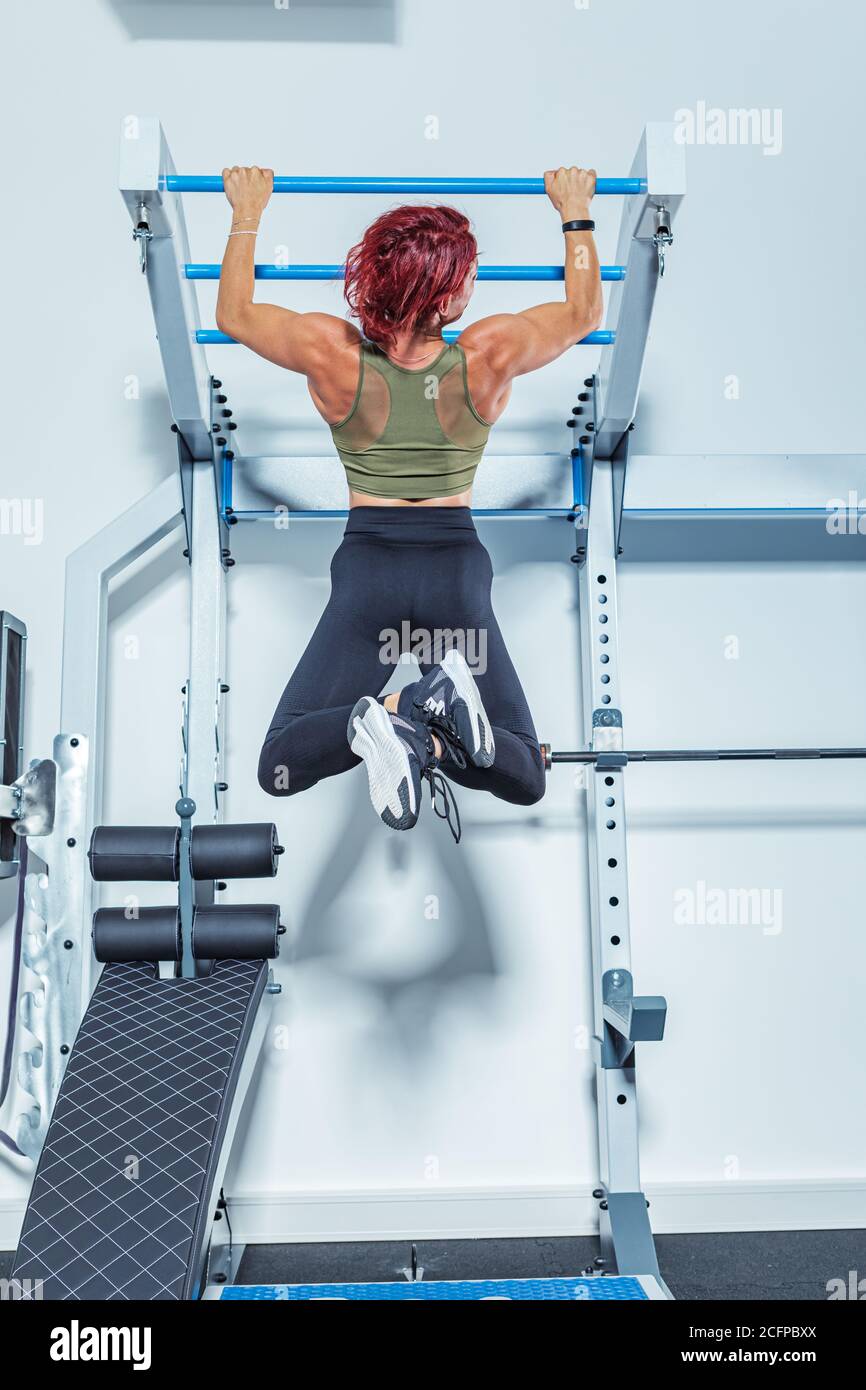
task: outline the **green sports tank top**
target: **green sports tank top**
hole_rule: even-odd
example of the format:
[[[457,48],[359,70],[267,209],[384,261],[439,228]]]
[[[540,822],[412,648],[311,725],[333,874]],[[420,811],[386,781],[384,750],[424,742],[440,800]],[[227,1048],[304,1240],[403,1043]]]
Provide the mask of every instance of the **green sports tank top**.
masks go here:
[[[382,349],[367,340],[361,340],[359,380],[352,408],[344,419],[329,427],[352,490],[378,497],[415,500],[456,495],[471,486],[492,426],[474,408],[467,384],[465,352],[456,344],[445,344],[437,359],[420,369],[409,369],[392,363]]]

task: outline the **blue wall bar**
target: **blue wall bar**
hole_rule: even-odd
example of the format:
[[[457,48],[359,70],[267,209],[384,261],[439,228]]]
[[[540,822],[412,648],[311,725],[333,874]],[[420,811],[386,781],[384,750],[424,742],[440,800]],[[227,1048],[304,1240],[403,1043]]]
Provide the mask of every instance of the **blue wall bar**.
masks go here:
[[[344,269],[343,265],[307,264],[287,266],[271,264],[256,264],[255,279],[266,281],[295,281],[338,280],[344,278]],[[564,271],[563,266],[547,265],[490,265],[478,267],[478,279],[484,281],[564,281]],[[186,278],[190,280],[219,280],[221,265],[208,263],[188,263],[185,267]],[[626,266],[601,266],[601,281],[620,281],[625,279]]]
[[[236,345],[236,340],[226,334],[214,329],[198,329],[195,336],[197,343],[207,345],[217,344]],[[589,334],[576,345],[612,345],[615,341],[615,332],[608,330],[600,330]],[[459,330],[443,330],[442,337],[447,342],[454,342],[460,335]]]
[[[536,178],[404,178],[275,176],[274,193],[359,193],[424,195],[429,194],[544,194],[544,179]],[[172,192],[223,192],[222,175],[207,176],[174,174],[165,176],[160,185]],[[601,195],[628,195],[648,192],[646,180],[633,178],[598,178],[595,191]]]

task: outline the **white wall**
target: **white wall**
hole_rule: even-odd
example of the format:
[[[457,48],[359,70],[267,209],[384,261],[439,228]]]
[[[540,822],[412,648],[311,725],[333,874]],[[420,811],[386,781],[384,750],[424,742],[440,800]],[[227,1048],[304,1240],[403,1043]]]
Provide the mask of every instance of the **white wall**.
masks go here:
[[[132,110],[162,117],[179,169],[200,173],[255,160],[285,172],[523,174],[563,161],[595,162],[602,174],[625,174],[643,123],[697,104],[782,108],[784,145],[778,158],[751,147],[688,149],[689,187],[654,324],[640,416],[640,452],[854,452],[863,446],[859,402],[865,293],[854,242],[864,216],[861,168],[863,15],[846,5],[737,0],[718,11],[675,0],[661,10],[635,0],[477,4],[263,7],[86,0],[74,8],[51,1],[3,17],[13,54],[0,95],[6,131],[3,296],[7,364],[2,497],[39,499],[45,511],[42,544],[0,535],[1,601],[30,625],[28,754],[46,754],[58,723],[63,566],[67,553],[173,469],[173,442],[150,313],[115,178],[119,120]],[[594,1149],[590,1066],[579,1044],[587,1009],[582,798],[565,769],[530,814],[464,793],[465,843],[455,851],[437,822],[399,840],[379,833],[357,772],[288,803],[266,802],[254,780],[257,746],[279,692],[326,598],[327,562],[340,528],[325,521],[294,528],[276,556],[258,527],[238,538],[231,585],[229,817],[276,818],[289,849],[277,884],[292,935],[280,962],[288,1051],[271,1050],[236,1187],[250,1197],[248,1228],[275,1239],[298,1231],[565,1228],[590,1217],[573,1195],[592,1181]],[[644,1166],[658,1223],[725,1222],[709,1189],[788,1181],[800,1191],[799,1224],[832,1224],[811,1180],[849,1179],[842,1223],[862,1209],[864,1180],[853,1013],[841,985],[859,966],[863,791],[855,768],[636,769],[630,777],[630,871],[638,988],[670,997],[669,1038],[640,1057]],[[862,577],[842,568],[634,568],[622,575],[623,659],[630,743],[862,741]],[[118,591],[114,608],[108,817],[160,820],[174,799],[185,628],[184,567],[175,544]],[[542,735],[564,745],[578,740],[574,581],[565,526],[500,522],[483,526],[498,571],[496,604]],[[210,358],[230,387],[248,452],[330,452],[301,383],[230,348]],[[563,449],[565,410],[596,356],[584,350],[518,385],[492,453]],[[260,254],[286,242],[297,260],[338,260],[379,204],[374,199],[274,200]],[[488,260],[552,261],[561,250],[555,215],[539,199],[466,201]],[[783,930],[674,926],[672,895],[694,883],[783,889]],[[376,1191],[442,1194],[476,1188],[491,1200],[371,1210],[368,1199],[270,1211],[268,1194]],[[227,218],[219,198],[187,200],[194,258],[218,260]],[[472,313],[530,303],[530,286],[480,286]],[[340,308],[337,288],[281,286],[279,302]],[[602,259],[612,259],[618,204],[598,200]],[[497,1193],[537,1190],[539,1201],[498,1203]],[[760,1199],[753,1224],[772,1224],[779,1207]],[[0,1202],[24,1189],[0,1168]],[[441,895],[440,921],[422,915],[427,894]],[[203,322],[212,322],[214,287],[202,286]],[[725,660],[723,638],[740,637],[740,660]],[[696,1205],[676,1204],[669,1191],[703,1193]],[[725,398],[727,375],[740,378],[740,399]],[[440,118],[439,140],[424,138],[429,115]],[[8,972],[9,924],[0,933]]]

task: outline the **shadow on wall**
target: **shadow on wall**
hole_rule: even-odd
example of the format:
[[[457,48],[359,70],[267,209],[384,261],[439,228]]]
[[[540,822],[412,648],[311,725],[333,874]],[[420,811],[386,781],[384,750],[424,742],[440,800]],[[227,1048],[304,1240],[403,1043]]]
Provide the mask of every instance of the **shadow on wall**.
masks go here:
[[[372,815],[364,770],[357,769],[341,778],[345,788],[343,824],[333,834],[334,854],[298,916],[293,963],[321,963],[372,1000],[380,1039],[387,1038],[392,1054],[420,1062],[429,1057],[442,1013],[452,1006],[454,993],[469,984],[493,984],[501,973],[495,959],[492,925],[466,850],[453,844],[446,827],[432,815],[427,797],[418,826],[408,835],[385,832]]]
[[[350,42],[393,43],[397,41],[397,0],[173,0],[108,0],[132,40],[146,40]]]

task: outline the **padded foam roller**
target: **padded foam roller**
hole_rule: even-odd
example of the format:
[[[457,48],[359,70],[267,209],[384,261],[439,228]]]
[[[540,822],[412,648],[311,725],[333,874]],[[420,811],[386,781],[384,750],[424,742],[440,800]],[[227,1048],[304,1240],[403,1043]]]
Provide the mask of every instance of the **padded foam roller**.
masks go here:
[[[93,917],[93,941],[96,958],[99,962],[121,963],[139,961],[179,960],[181,955],[180,913],[176,907],[141,907],[136,918],[128,918],[124,908],[99,908]]]
[[[278,954],[280,927],[278,905],[250,905],[201,907],[195,908],[193,927],[193,956],[200,960],[258,960],[275,958]],[[179,961],[182,956],[180,914],[175,907],[142,907],[135,918],[128,918],[124,908],[101,908],[95,913],[93,921],[94,952],[99,962]]]
[[[179,874],[179,829],[175,826],[162,827],[152,826],[97,826],[93,832],[88,853],[92,877],[97,881],[177,881]]]
[[[198,880],[273,877],[277,871],[277,833],[275,824],[261,823],[199,825],[193,826],[191,842],[191,860],[193,877]]]
[[[193,933],[193,956],[201,960],[258,960],[275,958],[279,951],[279,905],[255,905],[197,907],[194,914]]]

